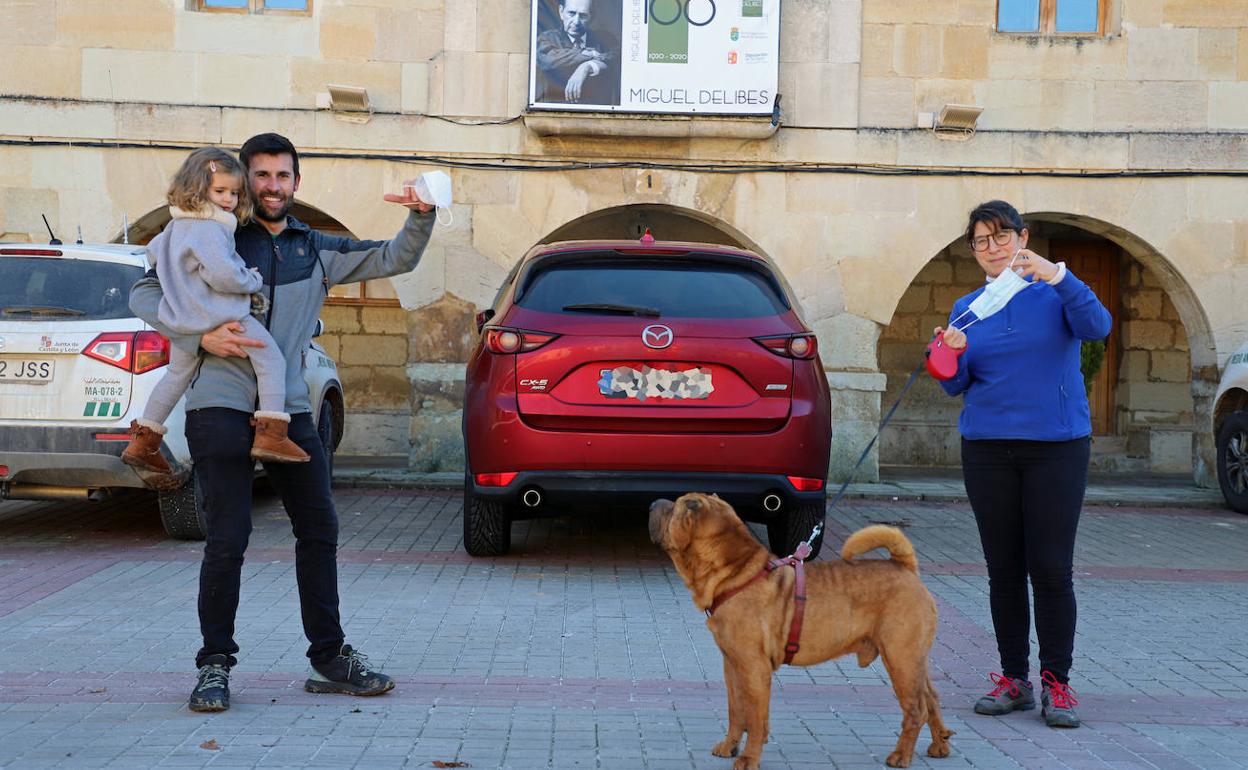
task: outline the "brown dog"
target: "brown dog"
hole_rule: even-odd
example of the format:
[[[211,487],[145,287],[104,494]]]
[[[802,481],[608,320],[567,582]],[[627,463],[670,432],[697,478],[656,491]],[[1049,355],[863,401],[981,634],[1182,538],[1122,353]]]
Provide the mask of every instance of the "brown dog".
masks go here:
[[[752,535],[730,505],[715,496],[690,493],[674,502],[659,499],[650,506],[650,538],[668,553],[699,609],[709,610],[717,598],[745,586],[717,606],[706,622],[723,656],[730,722],[725,739],[711,750],[715,756],[736,757],[743,732],[748,734],[744,750],[733,764],[734,770],[758,770],[762,747],[768,736],[771,675],[782,664],[794,609],[795,570],[785,565],[756,580],[772,557]],[[901,733],[895,749],[885,760],[890,767],[908,767],[921,727],[926,722],[932,735],[928,756],[948,757],[950,732],[943,723],[937,694],[929,678],[927,663],[937,624],[936,604],[919,578],[913,546],[898,529],[876,525],[857,531],[843,544],[843,562],[806,564],[806,603],[799,648],[791,665],[809,666],[854,652],[863,668],[881,654],[903,713]],[[852,560],[880,546],[888,550],[892,559]]]

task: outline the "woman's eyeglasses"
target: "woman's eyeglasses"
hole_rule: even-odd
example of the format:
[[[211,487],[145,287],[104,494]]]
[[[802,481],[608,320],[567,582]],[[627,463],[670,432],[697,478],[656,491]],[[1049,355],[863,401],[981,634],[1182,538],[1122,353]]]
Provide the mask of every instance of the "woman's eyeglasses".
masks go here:
[[[1010,229],[1003,229],[995,232],[990,235],[983,235],[972,238],[970,242],[972,249],[977,252],[981,252],[986,251],[989,247],[989,238],[1001,247],[1009,244],[1016,231]]]

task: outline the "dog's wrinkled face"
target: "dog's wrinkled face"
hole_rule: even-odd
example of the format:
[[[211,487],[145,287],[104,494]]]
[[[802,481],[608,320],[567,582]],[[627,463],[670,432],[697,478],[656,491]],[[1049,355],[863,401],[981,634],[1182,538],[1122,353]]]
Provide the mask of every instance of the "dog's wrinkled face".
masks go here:
[[[650,506],[649,529],[651,541],[670,552],[683,550],[696,538],[720,529],[725,525],[725,510],[731,514],[730,518],[736,518],[730,507],[716,496],[697,493],[684,494],[674,502],[664,499],[655,500]]]

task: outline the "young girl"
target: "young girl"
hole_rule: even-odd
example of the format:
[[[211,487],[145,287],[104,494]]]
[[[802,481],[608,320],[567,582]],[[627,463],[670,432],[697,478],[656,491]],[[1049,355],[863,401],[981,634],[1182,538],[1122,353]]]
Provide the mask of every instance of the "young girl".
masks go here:
[[[236,157],[216,147],[193,150],[174,177],[167,195],[172,221],[147,247],[164,295],[159,307],[159,321],[174,333],[199,336],[228,322],[240,322],[244,327],[244,335],[264,342],[264,347],[254,348],[248,353],[257,377],[259,405],[251,424],[256,428],[251,453],[253,459],[280,462],[308,462],[310,456],[286,436],[290,417],[285,411],[285,360],[265,326],[252,316],[253,294],[261,290],[264,281],[256,269],[249,270],[234,248],[234,232],[240,220],[245,223],[251,215],[251,203],[244,192],[245,173]],[[124,463],[148,472],[148,485],[159,487],[174,480],[171,467],[159,451],[166,428],[163,424],[195,375],[199,358],[173,345],[167,372],[151,393],[142,418],[131,422],[129,444],[121,456]]]

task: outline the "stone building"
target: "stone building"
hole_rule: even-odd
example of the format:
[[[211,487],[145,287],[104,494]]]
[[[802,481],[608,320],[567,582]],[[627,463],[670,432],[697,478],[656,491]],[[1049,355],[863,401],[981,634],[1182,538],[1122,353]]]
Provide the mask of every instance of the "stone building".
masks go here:
[[[1032,222],[1035,247],[1092,282],[1118,321],[1092,394],[1100,468],[1190,473],[1211,481],[1210,399],[1222,364],[1248,332],[1248,0],[1038,0],[1041,22],[1034,32],[1002,31],[997,0],[781,0],[780,119],[561,114],[528,111],[530,0],[231,0],[233,13],[209,10],[210,0],[0,0],[5,63],[0,70],[0,228],[4,240],[43,240],[43,213],[58,231],[100,240],[150,237],[164,224],[163,187],[189,147],[212,143],[234,148],[255,132],[279,130],[304,151],[297,215],[319,226],[370,238],[389,237],[404,212],[380,198],[416,172],[449,161],[457,195],[453,225],[439,229],[424,261],[410,276],[339,289],[322,341],[343,368],[349,417],[342,452],[405,457],[417,469],[460,469],[459,418],[463,364],[474,337],[473,315],[489,303],[511,264],[536,243],[573,237],[634,237],[649,226],[660,239],[709,240],[744,245],[774,258],[801,295],[805,316],[817,332],[834,399],[834,478],[848,470],[956,298],[983,280],[960,237],[968,209],[987,198],[1007,198]],[[859,478],[876,477],[880,466],[956,464],[955,402],[922,378]],[[366,88],[372,111],[368,119],[323,108],[328,83]],[[973,133],[934,132],[931,120],[947,103],[983,107]],[[1054,11],[1090,3],[1095,21],[1087,32],[1052,32]],[[731,174],[705,169],[731,163]]]

